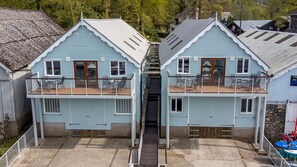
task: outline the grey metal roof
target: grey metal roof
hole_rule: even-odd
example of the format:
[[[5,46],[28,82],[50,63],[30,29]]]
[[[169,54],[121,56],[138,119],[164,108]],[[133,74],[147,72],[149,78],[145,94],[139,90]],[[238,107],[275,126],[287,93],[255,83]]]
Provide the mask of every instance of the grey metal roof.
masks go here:
[[[270,66],[269,73],[270,74],[276,75],[280,73],[285,70],[287,70],[292,66],[297,63],[297,33],[290,33],[270,31],[260,30],[250,30],[238,36],[239,39],[261,58],[264,62]]]
[[[64,30],[50,19],[49,17],[42,12],[38,11],[26,11],[16,10],[4,8],[0,8],[0,62],[12,71],[18,70],[26,66],[30,63],[36,58],[46,49],[60,37],[64,32]]]
[[[213,19],[202,19],[200,20],[188,19],[184,21],[162,41],[159,47],[159,52],[160,62],[161,66],[165,63],[181,49],[187,44],[215,20]]]
[[[91,26],[97,31],[104,36],[124,52],[135,61],[140,65],[145,56],[148,50],[149,46],[149,41],[123,20],[121,19],[84,19],[85,23],[86,22]]]
[[[272,21],[273,20],[242,20],[241,23],[241,29],[244,31],[248,31],[252,29],[258,29],[256,28],[261,27],[268,23]],[[233,21],[239,28],[240,26],[240,20],[235,20],[237,21]]]

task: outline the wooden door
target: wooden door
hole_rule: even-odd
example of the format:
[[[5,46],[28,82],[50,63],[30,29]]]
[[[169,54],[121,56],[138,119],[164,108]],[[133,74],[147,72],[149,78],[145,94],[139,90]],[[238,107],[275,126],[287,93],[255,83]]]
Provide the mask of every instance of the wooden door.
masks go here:
[[[226,59],[224,58],[202,58],[201,61],[201,76],[203,77],[203,81],[204,85],[218,85],[218,81],[220,80],[220,84],[223,85],[224,83],[225,69]]]
[[[74,68],[75,86],[78,87],[85,87],[87,86],[89,88],[97,88],[98,86],[98,70],[97,61],[74,61]]]

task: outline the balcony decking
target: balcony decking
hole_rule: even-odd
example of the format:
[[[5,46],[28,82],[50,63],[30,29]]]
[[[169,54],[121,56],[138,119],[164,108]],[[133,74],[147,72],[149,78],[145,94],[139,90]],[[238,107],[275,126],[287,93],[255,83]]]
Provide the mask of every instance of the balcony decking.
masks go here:
[[[28,92],[28,95],[108,95],[113,96],[117,95],[130,96],[131,94],[131,89],[129,88],[113,89],[109,89],[91,88],[60,88],[56,89],[37,89],[33,90],[30,92]]]
[[[236,89],[233,87],[223,86],[217,87],[219,86],[194,86],[190,87],[174,86],[169,86],[169,93],[232,93],[253,94],[267,94],[268,92],[262,88],[258,87],[251,88],[243,87],[244,88],[237,87]]]

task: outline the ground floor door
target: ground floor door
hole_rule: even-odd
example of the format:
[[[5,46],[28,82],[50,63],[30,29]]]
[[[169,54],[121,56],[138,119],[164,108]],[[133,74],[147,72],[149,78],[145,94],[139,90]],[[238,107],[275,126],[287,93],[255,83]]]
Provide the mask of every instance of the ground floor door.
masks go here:
[[[87,86],[89,88],[97,88],[98,86],[98,70],[97,61],[74,61],[74,71],[75,83],[75,87],[85,87]]]
[[[209,97],[191,97],[193,98],[189,98],[189,124],[191,125],[206,126],[212,127],[219,126],[217,127],[224,126],[231,126],[233,125],[234,115],[234,98],[229,98],[223,97],[225,98]]]
[[[71,104],[70,119],[71,117],[70,124],[73,129],[94,130],[98,129],[102,129],[102,127],[106,126],[105,111],[106,113],[104,106],[104,100],[89,99],[85,100],[78,100],[74,99],[69,103]]]
[[[297,103],[288,103],[286,108],[286,112],[285,127],[285,133],[289,133],[290,132],[295,131],[295,128],[297,116]]]

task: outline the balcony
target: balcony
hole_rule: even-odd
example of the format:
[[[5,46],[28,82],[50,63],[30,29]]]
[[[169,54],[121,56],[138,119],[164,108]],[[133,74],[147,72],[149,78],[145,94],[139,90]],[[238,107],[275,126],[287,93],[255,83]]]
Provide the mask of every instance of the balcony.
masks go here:
[[[104,77],[96,79],[91,79],[83,80],[85,79],[63,78],[65,77],[57,78],[40,78],[36,76],[38,75],[34,75],[26,79],[26,89],[28,97],[46,97],[44,96],[61,98],[66,97],[77,97],[82,98],[86,97],[86,98],[90,97],[99,98],[101,97],[106,98],[114,98],[114,96],[129,96],[131,97],[134,92],[135,88],[135,78],[133,74],[131,77],[114,78],[110,78]]]
[[[172,93],[205,94],[268,94],[268,87],[269,77],[263,76],[230,76],[214,77],[202,76],[199,75],[195,76],[169,76],[168,83],[168,93]]]

